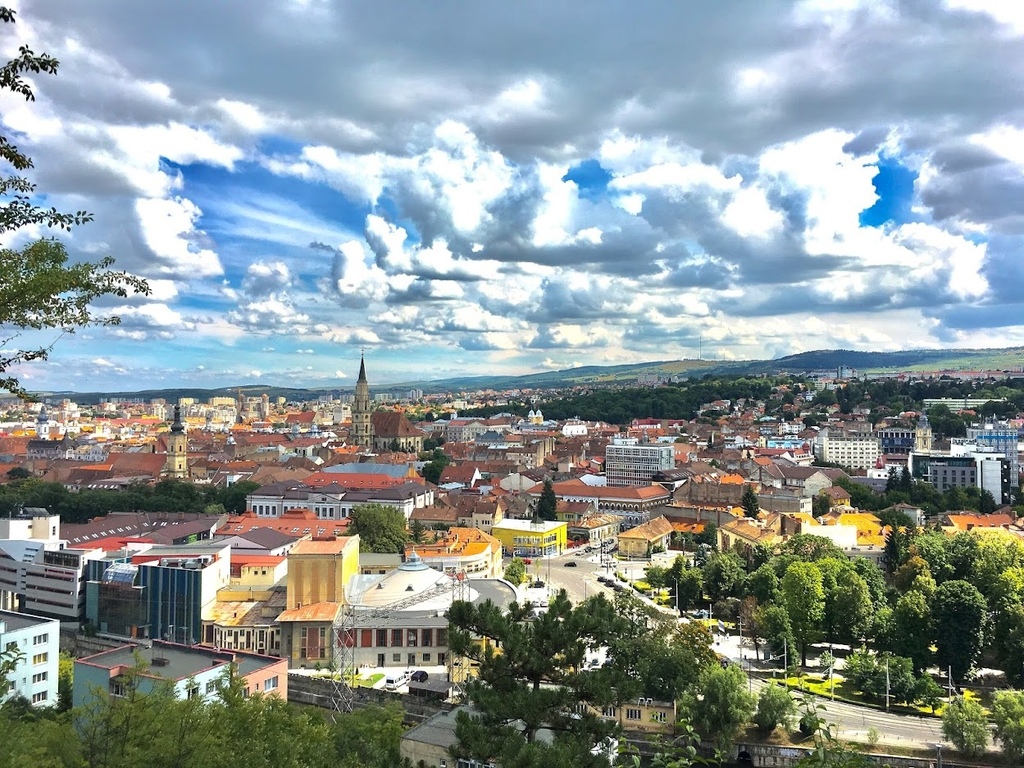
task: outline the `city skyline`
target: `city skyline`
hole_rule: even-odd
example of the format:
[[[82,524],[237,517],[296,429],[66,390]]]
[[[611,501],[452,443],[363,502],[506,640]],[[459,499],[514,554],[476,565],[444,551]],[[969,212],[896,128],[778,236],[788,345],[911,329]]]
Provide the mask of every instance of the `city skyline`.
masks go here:
[[[8,58],[21,43],[61,60],[57,77],[33,77],[37,102],[1,95],[3,131],[36,161],[33,175],[46,205],[93,212],[95,221],[62,236],[75,259],[114,255],[118,267],[149,279],[152,295],[102,303],[101,312],[122,316],[118,327],[85,329],[58,340],[49,361],[13,369],[27,389],[75,391],[253,384],[352,388],[364,347],[374,386],[478,374],[507,374],[685,358],[762,359],[813,349],[888,350],[1024,346],[1024,219],[1012,202],[1024,193],[1024,12],[999,1],[954,0],[928,5],[821,0],[772,5],[655,3],[638,16],[627,4],[342,4],[318,0],[200,4],[52,1],[23,7],[1,43]],[[58,334],[28,332],[16,343],[47,346]],[[45,231],[6,234],[1,245],[19,247]]]

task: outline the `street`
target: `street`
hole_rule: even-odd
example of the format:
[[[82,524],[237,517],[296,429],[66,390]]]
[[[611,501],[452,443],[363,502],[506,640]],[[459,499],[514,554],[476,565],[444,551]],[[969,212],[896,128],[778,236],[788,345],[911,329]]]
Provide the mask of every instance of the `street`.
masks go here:
[[[824,720],[836,725],[842,738],[863,742],[867,741],[869,728],[877,729],[880,743],[930,748],[943,741],[940,718],[888,713],[875,709],[837,701],[831,701],[818,697],[816,704],[825,706]],[[605,574],[613,575],[615,571],[624,572],[631,578],[641,578],[648,563],[643,561],[633,562],[612,560],[609,567],[600,563],[601,553],[585,553],[570,551],[553,558],[534,560],[528,569],[531,575],[548,583],[555,590],[564,588],[572,602],[577,603],[601,590],[611,599],[615,592],[597,581],[597,576]],[[747,672],[754,651],[747,644],[740,648],[738,636],[724,636],[715,634],[714,650],[738,664]],[[749,684],[752,692],[756,693],[771,680],[750,675]],[[759,666],[768,671],[770,665],[754,663],[755,676]],[[566,562],[575,562],[576,566],[566,566]]]

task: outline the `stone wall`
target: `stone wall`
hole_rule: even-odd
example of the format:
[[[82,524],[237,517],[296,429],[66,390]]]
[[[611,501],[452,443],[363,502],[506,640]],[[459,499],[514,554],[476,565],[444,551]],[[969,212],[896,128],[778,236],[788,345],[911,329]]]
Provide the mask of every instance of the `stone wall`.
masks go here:
[[[812,752],[808,748],[742,743],[736,746],[731,759],[738,764],[752,766],[756,768],[789,768]],[[937,768],[935,756],[929,758],[897,756],[881,754],[870,754],[871,761],[881,768]],[[942,763],[943,768],[977,768],[977,764],[969,764],[950,760],[943,754]],[[749,756],[750,762],[738,760],[745,754]]]

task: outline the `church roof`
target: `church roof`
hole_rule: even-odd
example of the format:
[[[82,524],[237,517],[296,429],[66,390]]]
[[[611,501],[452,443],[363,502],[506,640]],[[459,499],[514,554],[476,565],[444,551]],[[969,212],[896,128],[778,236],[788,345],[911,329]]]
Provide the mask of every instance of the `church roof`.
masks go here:
[[[365,361],[363,356],[361,356],[360,368],[357,381],[362,382],[367,381],[365,369]]]
[[[421,437],[425,434],[413,425],[404,414],[394,411],[376,411],[371,414],[371,422],[373,426],[374,434],[377,438]]]

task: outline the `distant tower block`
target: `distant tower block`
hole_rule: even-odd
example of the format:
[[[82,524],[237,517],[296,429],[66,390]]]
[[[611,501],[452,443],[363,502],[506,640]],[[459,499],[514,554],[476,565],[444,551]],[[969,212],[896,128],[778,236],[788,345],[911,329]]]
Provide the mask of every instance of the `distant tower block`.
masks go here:
[[[176,405],[174,409],[174,419],[167,440],[167,458],[165,468],[165,475],[170,478],[185,479],[189,478],[187,459],[187,439],[184,426],[181,420],[180,406]]]
[[[352,419],[351,440],[360,447],[371,448],[373,444],[373,432],[371,418],[371,405],[370,392],[365,370],[365,359],[361,356],[360,368],[352,406]]]

